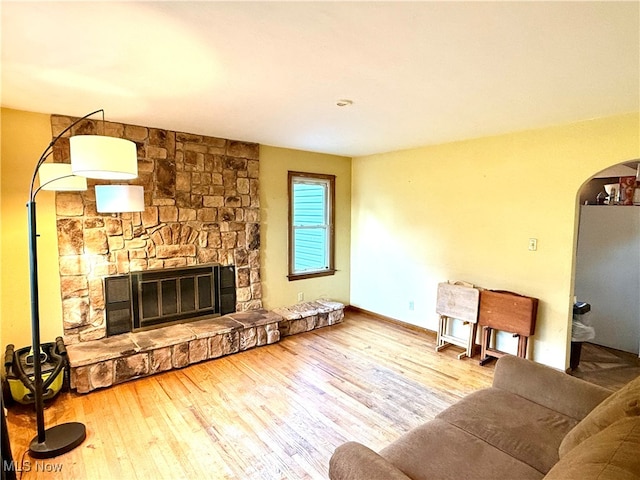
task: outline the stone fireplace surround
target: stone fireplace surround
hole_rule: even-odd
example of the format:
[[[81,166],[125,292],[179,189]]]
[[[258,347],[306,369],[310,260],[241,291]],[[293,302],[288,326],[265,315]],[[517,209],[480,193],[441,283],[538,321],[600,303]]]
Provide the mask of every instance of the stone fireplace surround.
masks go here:
[[[240,312],[262,308],[262,290],[260,276],[260,218],[258,188],[259,149],[257,144],[153,128],[87,119],[72,129],[67,135],[102,134],[132,140],[137,146],[139,178],[127,183],[143,186],[145,191],[145,212],[113,215],[98,214],[96,210],[94,185],[114,182],[89,180],[89,190],[82,192],[57,192],[56,207],[64,336],[66,345],[106,338],[105,303],[102,277],[138,271],[214,263],[236,266],[236,311]],[[69,144],[67,136],[54,145],[54,162],[69,162]],[[74,121],[72,117],[54,115],[50,118],[54,137]]]
[[[145,187],[145,212],[102,215],[96,211],[94,185],[114,182],[88,180],[88,190],[83,192],[57,192],[56,209],[64,336],[70,363],[71,387],[81,393],[253,348],[277,342],[283,337],[338,323],[344,318],[344,304],[327,300],[303,303],[270,311],[262,310],[262,290],[260,276],[259,148],[257,144],[153,128],[85,119],[56,143],[53,153],[54,162],[69,162],[69,135],[101,134],[132,140],[137,147],[139,177],[128,183]],[[104,277],[142,271],[213,264],[236,267],[236,312],[144,331],[136,331],[106,337]],[[52,135],[56,136],[77,119],[71,117],[51,115]]]

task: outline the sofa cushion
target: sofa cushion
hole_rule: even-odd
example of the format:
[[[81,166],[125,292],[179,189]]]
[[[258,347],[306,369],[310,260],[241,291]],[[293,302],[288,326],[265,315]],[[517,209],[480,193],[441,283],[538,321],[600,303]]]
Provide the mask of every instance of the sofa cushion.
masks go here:
[[[640,416],[621,419],[586,439],[565,455],[549,472],[544,478],[550,480],[640,480]]]
[[[356,442],[347,442],[336,449],[330,460],[329,471],[329,479],[349,480],[353,479],[382,480],[411,480],[388,461],[367,447]]]
[[[513,479],[526,480],[542,479],[543,474],[525,463],[518,460],[472,435],[442,420],[435,419],[420,426],[405,434],[381,451],[380,455],[388,460],[412,480],[458,480],[466,478],[477,480]]]
[[[446,421],[490,444],[494,447],[527,464],[544,474],[558,461],[558,448],[565,435],[577,424],[577,420],[499,388],[489,388],[472,393],[441,413],[436,418]]]
[[[542,365],[526,359],[510,355],[506,355],[498,359],[495,369],[493,386],[513,393],[579,421],[588,415],[596,406],[613,393],[612,391],[569,375],[564,372]]]
[[[597,406],[581,421],[569,432],[560,445],[559,454],[561,458],[583,441],[591,436],[607,427],[613,423],[627,416],[638,416],[640,413],[638,406],[638,402],[640,398],[640,376],[607,398]]]

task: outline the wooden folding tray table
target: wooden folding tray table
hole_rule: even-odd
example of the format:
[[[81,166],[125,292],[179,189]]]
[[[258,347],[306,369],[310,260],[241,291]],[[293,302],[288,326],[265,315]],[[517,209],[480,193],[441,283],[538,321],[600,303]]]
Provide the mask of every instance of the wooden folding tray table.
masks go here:
[[[451,345],[462,346],[466,350],[458,355],[458,360],[465,356],[472,357],[477,328],[479,297],[479,290],[467,284],[438,283],[436,313],[440,314],[436,351],[439,351]],[[461,320],[463,324],[468,325],[468,337],[463,337],[452,335],[452,323],[454,319]]]
[[[483,365],[495,358],[498,358],[508,353],[489,346],[493,329],[508,332],[518,337],[518,343],[517,356],[526,358],[527,351],[528,337],[534,334],[535,328],[538,304],[538,299],[504,291],[483,290],[480,295],[479,323],[482,328],[481,357],[480,365]]]

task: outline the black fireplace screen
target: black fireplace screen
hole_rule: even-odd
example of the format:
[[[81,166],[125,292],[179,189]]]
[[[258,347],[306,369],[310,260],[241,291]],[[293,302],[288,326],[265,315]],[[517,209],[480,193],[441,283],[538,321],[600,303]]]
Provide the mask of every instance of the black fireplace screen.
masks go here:
[[[113,276],[104,278],[105,286],[107,329],[107,336],[182,320],[193,319],[206,315],[223,315],[235,311],[235,270],[233,266],[208,265],[175,269],[169,269],[134,272],[128,275]]]

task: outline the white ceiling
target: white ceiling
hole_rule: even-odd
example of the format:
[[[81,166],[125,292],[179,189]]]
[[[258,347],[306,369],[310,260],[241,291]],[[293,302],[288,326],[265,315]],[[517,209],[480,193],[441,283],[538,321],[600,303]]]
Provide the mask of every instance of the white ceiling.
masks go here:
[[[24,110],[80,116],[103,107],[108,120],[341,155],[355,156],[578,121],[640,110],[640,2],[328,2],[15,2],[2,0],[2,106]],[[353,106],[336,107],[338,99],[352,99]]]

